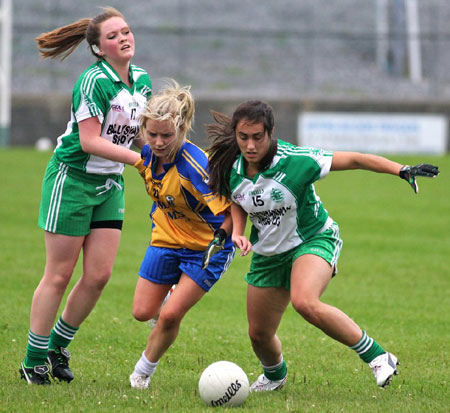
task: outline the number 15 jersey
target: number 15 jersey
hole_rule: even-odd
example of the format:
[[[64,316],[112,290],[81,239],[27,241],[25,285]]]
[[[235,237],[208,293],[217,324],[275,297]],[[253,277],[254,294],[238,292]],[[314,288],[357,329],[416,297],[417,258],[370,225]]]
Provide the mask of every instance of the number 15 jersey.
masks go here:
[[[333,153],[319,149],[297,146],[278,139],[277,144],[277,152],[268,168],[262,172],[255,175],[253,179],[246,176],[243,155],[239,156],[233,165],[230,177],[231,200],[246,211],[252,223],[250,239],[253,246],[253,251],[260,255],[269,256],[285,252],[299,245],[313,235],[324,230],[333,222],[315,191],[313,182],[326,176],[330,170]]]

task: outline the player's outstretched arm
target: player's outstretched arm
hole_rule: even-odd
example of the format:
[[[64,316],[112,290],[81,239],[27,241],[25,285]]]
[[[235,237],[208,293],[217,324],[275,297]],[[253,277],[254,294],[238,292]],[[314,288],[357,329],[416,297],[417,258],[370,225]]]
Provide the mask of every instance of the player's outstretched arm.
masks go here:
[[[396,175],[408,182],[416,193],[418,193],[418,186],[416,180],[416,176],[432,177],[430,178],[436,177],[439,173],[438,167],[430,164],[421,164],[414,166],[405,166],[403,165],[380,156],[355,152],[334,152],[332,162],[331,171],[358,169],[362,169],[380,173],[386,173]]]

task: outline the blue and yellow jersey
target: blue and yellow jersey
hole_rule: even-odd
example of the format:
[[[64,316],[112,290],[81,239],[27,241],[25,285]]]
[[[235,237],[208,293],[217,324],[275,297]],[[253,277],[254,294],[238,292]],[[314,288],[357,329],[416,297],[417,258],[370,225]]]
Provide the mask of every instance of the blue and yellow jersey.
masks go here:
[[[212,239],[214,231],[219,228],[224,219],[224,213],[230,204],[224,198],[212,193],[207,183],[209,178],[207,170],[208,159],[204,151],[193,143],[187,140],[182,146],[175,157],[173,162],[164,164],[164,172],[156,176],[156,158],[147,144],[142,151],[144,157],[138,169],[142,171],[144,165],[146,169],[141,173],[146,183],[147,192],[154,201],[150,215],[152,220],[152,232],[150,245],[158,247],[185,248],[201,251],[205,249]],[[231,243],[230,238],[226,242]]]

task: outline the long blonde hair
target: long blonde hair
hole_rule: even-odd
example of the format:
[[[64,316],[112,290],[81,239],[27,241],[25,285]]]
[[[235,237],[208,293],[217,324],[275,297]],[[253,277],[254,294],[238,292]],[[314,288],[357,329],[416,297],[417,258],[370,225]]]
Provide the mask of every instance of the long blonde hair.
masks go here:
[[[111,7],[104,7],[102,13],[92,18],[84,18],[65,26],[60,27],[49,32],[43,33],[35,39],[42,58],[54,58],[61,57],[61,61],[70,55],[78,46],[85,38],[89,45],[92,54],[100,60],[100,56],[93,50],[93,46],[99,47],[100,29],[100,24],[113,17],[120,17],[125,20],[124,16],[117,10]]]
[[[185,141],[188,133],[192,128],[192,124],[194,119],[195,107],[195,103],[190,91],[191,86],[180,86],[174,79],[168,79],[165,87],[159,92],[151,97],[140,117],[140,135],[145,139],[145,129],[147,120],[153,120],[160,121],[171,120],[176,130],[177,138],[170,155],[171,158],[176,154]]]

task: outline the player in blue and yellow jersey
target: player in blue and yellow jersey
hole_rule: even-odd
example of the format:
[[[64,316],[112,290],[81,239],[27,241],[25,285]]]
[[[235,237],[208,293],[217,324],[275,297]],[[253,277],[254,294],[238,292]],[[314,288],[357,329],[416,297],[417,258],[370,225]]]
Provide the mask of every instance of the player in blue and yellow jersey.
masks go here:
[[[234,256],[235,248],[228,235],[231,231],[230,203],[213,193],[209,187],[208,160],[205,152],[185,138],[190,131],[194,115],[194,102],[189,87],[181,87],[173,80],[166,88],[150,99],[141,117],[141,134],[147,144],[142,151],[142,159],[135,164],[145,181],[147,191],[153,201],[151,213],[152,225],[151,241],[140,268],[133,304],[133,316],[140,321],[147,321],[159,314],[158,320],[148,339],[147,345],[130,376],[132,388],[147,389],[161,357],[176,339],[181,321],[185,315],[220,278],[226,270]],[[161,305],[173,284],[178,284],[162,308]],[[207,254],[214,250],[215,254]]]
[[[36,39],[43,58],[66,57],[85,39],[97,61],[82,73],[73,89],[71,115],[66,131],[58,139],[58,143],[46,171],[42,187],[42,196],[38,224],[45,231],[46,263],[43,277],[33,296],[26,356],[20,366],[21,377],[31,384],[50,384],[49,375],[69,383],[74,377],[68,363],[70,356],[67,348],[81,324],[93,309],[111,275],[119,244],[124,213],[124,185],[122,175],[124,164],[134,165],[141,157],[130,148],[139,131],[139,117],[151,93],[151,81],[146,71],[131,64],[136,49],[133,34],[121,13],[112,8],[105,8],[102,13],[91,19],[83,19],[40,36]],[[52,329],[60,304],[80,255],[83,249],[83,274],[70,293],[61,316]]]
[[[172,160],[164,164],[162,173],[158,173],[158,166],[161,158],[156,156],[148,144],[143,148],[142,153],[144,158],[142,165],[146,167],[144,174],[148,193],[154,201],[150,215],[153,221],[151,245],[155,247],[178,248],[185,248],[203,252],[211,241],[211,233],[218,229],[223,221],[223,215],[214,215],[213,211],[217,213],[223,213],[227,206],[222,199],[212,193],[208,185],[207,159],[204,151],[190,141],[185,141]]]
[[[287,381],[287,367],[282,355],[282,346],[277,334],[278,327],[289,302],[304,319],[332,338],[354,350],[372,369],[378,386],[385,387],[397,372],[397,357],[385,350],[342,311],[321,301],[321,296],[337,270],[337,263],[342,244],[337,223],[329,216],[314,188],[314,182],[327,176],[330,171],[362,169],[399,176],[407,181],[417,194],[416,176],[436,177],[439,172],[438,167],[427,164],[405,166],[379,156],[354,152],[333,152],[317,148],[299,147],[272,137],[274,118],[271,106],[262,101],[247,101],[238,106],[231,117],[218,113],[213,114],[217,123],[208,125],[207,132],[213,143],[209,151],[210,187],[233,201],[231,209],[233,224],[232,239],[244,255],[252,249],[253,253],[249,272],[244,276],[248,284],[247,297],[247,311],[250,338],[254,352],[262,364],[263,372],[249,389],[253,392],[277,390]],[[252,223],[250,241],[243,235],[248,215]]]

